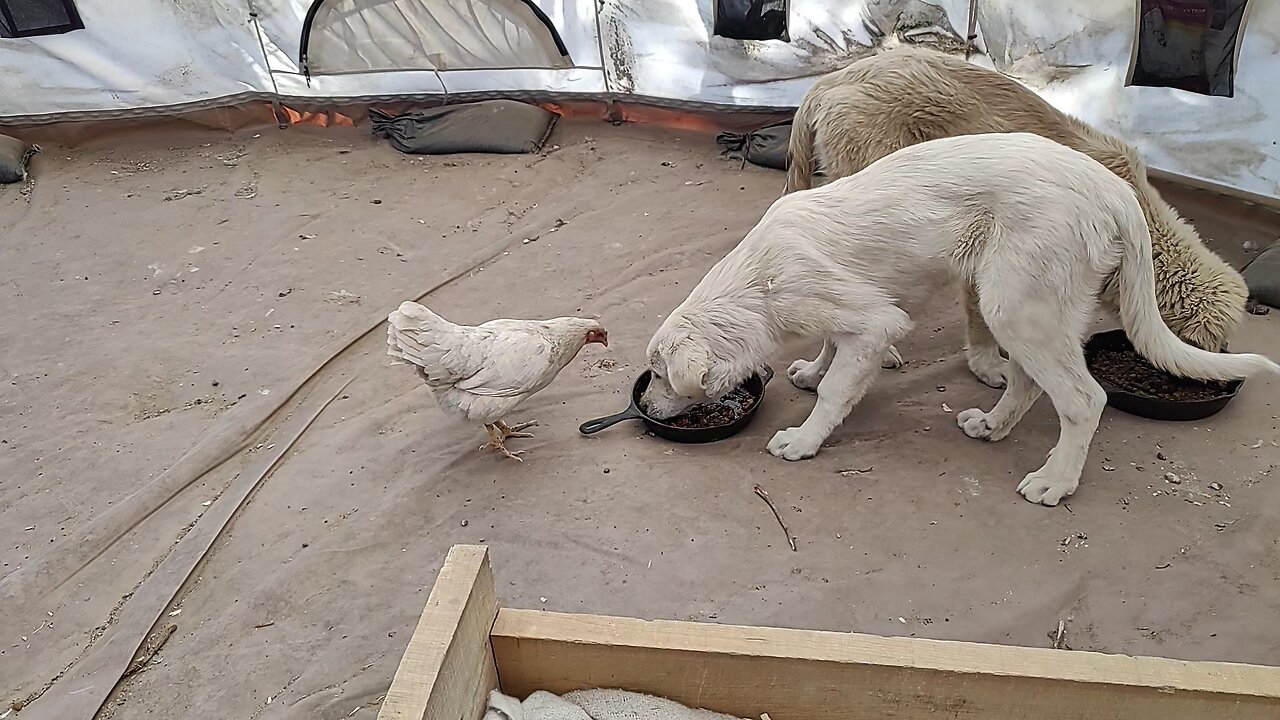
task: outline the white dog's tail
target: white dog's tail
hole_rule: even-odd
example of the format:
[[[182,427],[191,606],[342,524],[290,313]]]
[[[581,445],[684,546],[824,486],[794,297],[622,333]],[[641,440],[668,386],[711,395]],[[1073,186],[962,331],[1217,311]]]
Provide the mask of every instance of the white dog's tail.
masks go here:
[[[784,193],[810,189],[812,181],[815,133],[810,116],[813,110],[815,92],[811,90],[803,99],[793,118],[788,150],[788,175]]]
[[[1249,353],[1232,354],[1209,352],[1185,343],[1167,327],[1160,315],[1156,297],[1150,233],[1144,216],[1136,200],[1126,203],[1125,228],[1119,276],[1119,309],[1123,327],[1137,351],[1154,365],[1172,374],[1188,378],[1226,380],[1241,378],[1265,371],[1280,373],[1280,366],[1263,356]]]

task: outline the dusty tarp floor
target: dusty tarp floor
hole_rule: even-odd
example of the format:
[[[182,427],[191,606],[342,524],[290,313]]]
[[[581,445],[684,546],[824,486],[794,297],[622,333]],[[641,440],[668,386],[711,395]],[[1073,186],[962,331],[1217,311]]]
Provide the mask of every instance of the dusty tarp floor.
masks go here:
[[[754,425],[742,436],[711,446],[672,446],[625,424],[585,439],[577,424],[621,409],[651,333],[711,265],[741,238],[781,190],[783,175],[721,159],[711,135],[565,122],[546,156],[412,158],[348,130],[261,130],[235,135],[157,131],[40,154],[34,191],[0,190],[0,374],[0,560],[5,590],[0,685],[6,703],[39,693],[120,617],[120,606],[195,520],[212,511],[237,473],[276,448],[291,413],[352,380],[260,486],[160,621],[178,628],[146,668],[124,681],[105,713],[117,717],[374,717],[449,545],[490,544],[501,602],[507,606],[1047,646],[1060,618],[1073,649],[1280,664],[1280,457],[1276,379],[1254,379],[1228,410],[1206,423],[1162,424],[1107,411],[1078,494],[1056,510],[1030,505],[1013,492],[1019,478],[1041,462],[1058,429],[1043,399],[1006,442],[983,445],[956,429],[953,412],[996,399],[964,369],[958,309],[946,293],[901,348],[910,364],[884,376],[816,460],[790,465],[763,453],[769,435],[808,413],[811,397],[775,381]],[[387,363],[381,326],[343,352],[226,462],[161,506],[149,492],[214,457],[238,424],[250,429],[330,354],[375,325],[401,300],[433,289],[426,302],[457,322],[598,312],[610,327],[611,348],[591,347],[516,416],[541,420],[523,465],[477,451],[483,429],[447,422],[412,372]],[[1237,265],[1280,233],[1277,217],[1196,191],[1170,193]],[[1231,346],[1280,356],[1280,313],[1249,318]],[[768,489],[799,540],[795,553],[752,487]],[[795,348],[774,358],[778,369],[812,348]],[[213,453],[178,463],[195,446]]]

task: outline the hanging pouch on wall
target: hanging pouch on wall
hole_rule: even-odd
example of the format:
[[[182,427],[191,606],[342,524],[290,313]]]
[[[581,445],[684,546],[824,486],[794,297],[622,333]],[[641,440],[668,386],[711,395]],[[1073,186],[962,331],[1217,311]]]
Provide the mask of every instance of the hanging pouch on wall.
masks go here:
[[[713,31],[716,36],[741,40],[775,40],[790,41],[787,27],[789,6],[789,0],[715,0],[714,26]]]
[[[1140,0],[1136,58],[1129,84],[1137,86],[1169,87],[1206,95],[1232,97],[1237,55],[1247,0]]]

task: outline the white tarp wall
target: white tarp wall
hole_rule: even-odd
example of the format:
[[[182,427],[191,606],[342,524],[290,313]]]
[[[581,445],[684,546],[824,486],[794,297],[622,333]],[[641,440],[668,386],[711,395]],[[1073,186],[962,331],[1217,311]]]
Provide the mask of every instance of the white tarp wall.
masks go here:
[[[1075,0],[1069,3],[1035,3],[1044,9],[1029,10],[1025,0],[978,0],[979,20],[990,57],[997,67],[1027,83],[1058,108],[1136,144],[1151,166],[1172,174],[1214,183],[1270,198],[1280,198],[1280,93],[1273,88],[1280,69],[1280,2],[1251,0],[1239,51],[1234,97],[1214,97],[1159,87],[1125,86],[1136,26],[1135,0]]]
[[[789,41],[736,41],[712,35],[714,0],[531,0],[557,32],[568,58],[554,58],[545,39],[518,29],[529,11],[509,6],[520,0],[332,0],[316,14],[309,49],[334,67],[303,67],[301,40],[312,0],[78,0],[85,28],[61,35],[0,40],[0,123],[13,124],[168,113],[257,99],[355,101],[448,96],[619,97],[677,106],[794,108],[815,76],[867,54],[874,27],[891,35],[899,18],[936,23],[963,35],[970,0],[790,0]],[[974,60],[1017,76],[1059,107],[1139,145],[1153,168],[1263,197],[1280,199],[1280,173],[1275,128],[1280,126],[1280,95],[1269,88],[1270,77],[1280,76],[1280,3],[1253,0],[1244,32],[1233,98],[1209,97],[1172,89],[1124,86],[1136,35],[1136,0],[1075,0],[1071,3],[977,0],[979,45],[991,54]],[[482,27],[457,29],[458,18],[474,13]],[[350,15],[358,7],[374,8],[363,15]]]

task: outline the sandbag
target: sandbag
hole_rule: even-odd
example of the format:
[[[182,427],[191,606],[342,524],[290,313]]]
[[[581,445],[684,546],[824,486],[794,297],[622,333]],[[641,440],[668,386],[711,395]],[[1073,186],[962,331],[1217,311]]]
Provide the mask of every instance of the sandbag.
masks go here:
[[[762,167],[785,170],[788,164],[788,152],[792,123],[788,120],[759,128],[748,133],[721,132],[716,138],[717,143],[725,147],[725,153],[729,155]]]
[[[401,152],[413,154],[489,153],[504,154],[534,153],[540,150],[554,127],[558,115],[536,106],[511,100],[494,100],[472,103],[449,105],[414,111],[395,116],[376,109],[369,110],[374,134],[387,137],[394,148]]]
[[[713,34],[722,37],[741,40],[775,40],[790,41],[788,30],[788,8],[789,0],[716,0],[714,11]]]
[[[0,183],[15,183],[24,181],[27,175],[26,170],[27,163],[32,155],[40,150],[39,146],[5,135],[0,135]]]
[[[561,697],[545,691],[535,691],[523,701],[495,690],[490,691],[486,711],[482,720],[741,720],[735,717],[706,710],[687,707],[669,699],[616,689],[587,689],[568,692]]]
[[[1280,308],[1280,241],[1277,241],[1257,256],[1241,271],[1248,288],[1252,300],[1275,308]]]

